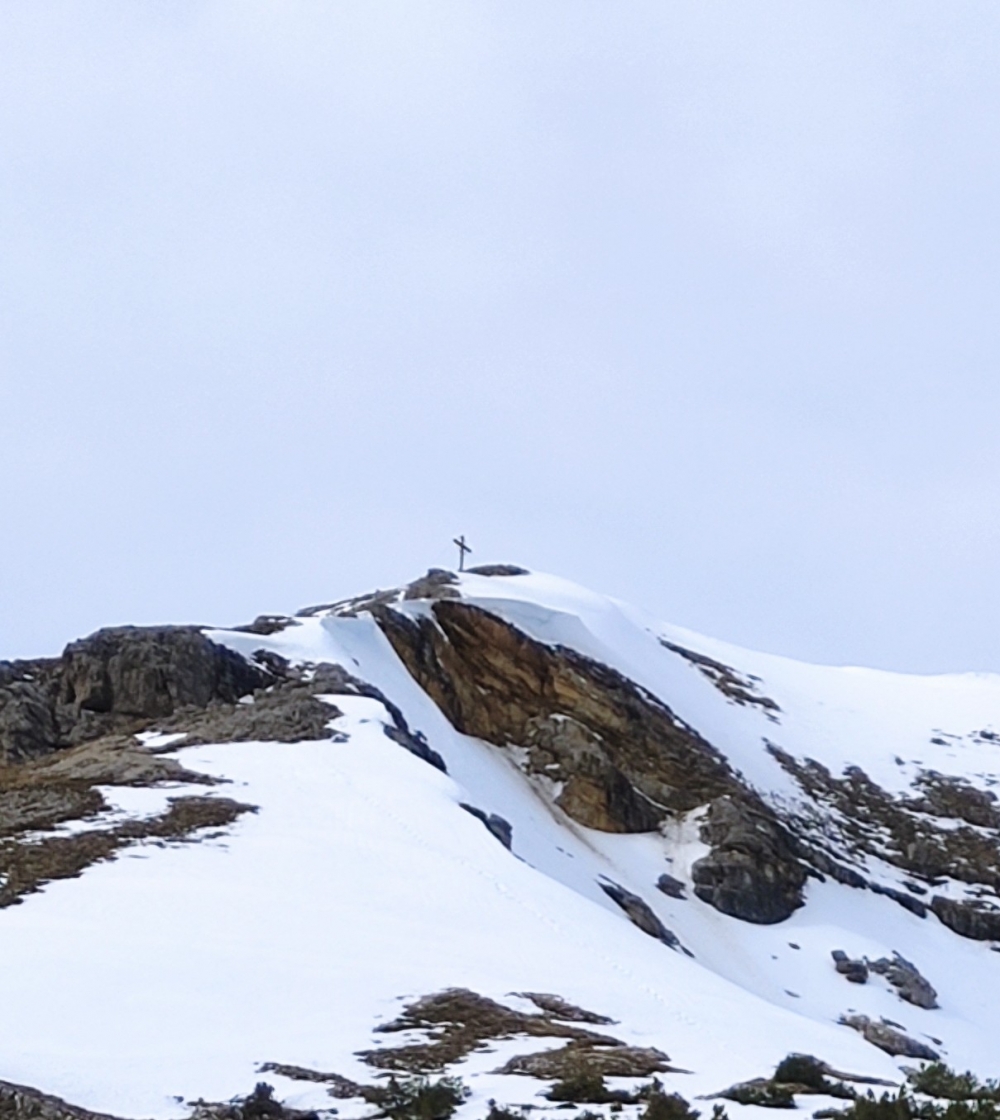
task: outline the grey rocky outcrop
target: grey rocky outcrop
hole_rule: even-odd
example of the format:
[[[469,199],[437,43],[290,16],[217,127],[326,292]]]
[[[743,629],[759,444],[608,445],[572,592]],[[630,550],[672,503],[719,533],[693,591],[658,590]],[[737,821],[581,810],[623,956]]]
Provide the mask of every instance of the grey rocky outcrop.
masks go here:
[[[897,991],[901,999],[916,1006],[926,1009],[934,1009],[938,1007],[936,991],[913,964],[901,956],[898,952],[894,952],[892,958],[882,958],[867,963],[872,972],[882,975]]]
[[[654,937],[673,949],[683,949],[676,935],[664,925],[651,908],[643,899],[618,884],[608,880],[601,880],[598,885],[624,912],[631,921],[641,930],[648,935]]]
[[[0,1081],[0,1116],[7,1120],[117,1120],[108,1114],[95,1112],[73,1105],[58,1097],[43,1093],[33,1088],[5,1081]]]
[[[234,651],[211,641],[196,626],[130,627],[107,628],[68,646],[62,655],[60,669],[60,701],[78,711],[148,718],[168,716],[183,706],[205,707],[212,701],[233,702],[270,682],[266,674]]]
[[[272,681],[268,672],[240,655],[212,641],[194,626],[112,627],[68,645],[60,659],[0,663],[0,761],[18,763],[113,733],[126,733],[141,729],[151,720],[170,716],[182,708],[203,708],[213,703],[231,703]]]
[[[833,950],[831,954],[835,964],[836,971],[842,975],[849,981],[854,983],[863,984],[867,982],[869,974],[869,967],[865,959],[852,959],[842,950]]]
[[[807,873],[798,858],[794,843],[786,829],[768,812],[746,797],[726,795],[712,801],[700,830],[702,840],[713,849],[691,867],[695,896],[724,913],[758,924],[768,924],[784,920],[803,904],[803,891]]]
[[[510,851],[513,837],[513,830],[511,824],[499,814],[489,813],[467,803],[460,803],[460,807],[482,822],[490,833],[504,845]]]
[[[844,1015],[839,1022],[858,1031],[869,1042],[894,1057],[904,1057],[934,1061],[938,1061],[941,1055],[929,1046],[911,1037],[883,1020],[875,1021],[864,1015]]]
[[[1000,908],[985,902],[955,900],[936,895],[931,899],[930,908],[943,924],[961,935],[972,939],[1000,941]]]
[[[667,873],[663,873],[658,878],[656,883],[657,889],[670,897],[681,900],[686,899],[685,889],[685,885],[682,881]]]

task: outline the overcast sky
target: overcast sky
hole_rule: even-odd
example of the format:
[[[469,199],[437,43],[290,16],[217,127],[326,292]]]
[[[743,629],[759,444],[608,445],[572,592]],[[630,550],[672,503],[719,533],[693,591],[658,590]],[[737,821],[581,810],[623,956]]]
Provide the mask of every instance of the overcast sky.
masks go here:
[[[510,561],[571,577],[709,635],[800,658],[919,671],[1000,670],[1000,307],[1000,6],[995,1],[632,0],[348,0],[7,0],[0,8],[0,656],[48,654],[103,624],[167,621],[233,623],[400,582],[455,561],[451,537],[467,533],[478,561]]]

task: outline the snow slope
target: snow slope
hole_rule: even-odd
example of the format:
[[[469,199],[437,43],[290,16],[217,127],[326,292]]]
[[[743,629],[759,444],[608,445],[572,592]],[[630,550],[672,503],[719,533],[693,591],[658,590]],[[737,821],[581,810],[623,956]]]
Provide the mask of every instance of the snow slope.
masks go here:
[[[214,630],[208,636],[248,655],[263,647],[297,662],[333,662],[382,690],[447,763],[446,776],[385,736],[387,712],[377,700],[337,696],[333,728],[347,739],[291,744],[246,743],[176,748],[185,766],[229,779],[216,793],[259,806],[223,835],[187,845],[145,845],[0,913],[0,1077],[51,1091],[84,1106],[131,1116],[183,1116],[185,1100],[227,1098],[252,1088],[259,1063],[273,1060],[371,1080],[354,1052],[378,1042],[371,1029],[399,1012],[401,1000],[460,985],[515,1005],[512,991],[547,991],[619,1020],[617,1038],[663,1049],[685,1073],[664,1078],[689,1099],[768,1072],[790,1050],[814,1053],[838,1068],[898,1080],[901,1065],[836,1020],[849,1009],[898,1021],[915,1037],[937,1039],[948,1063],[994,1076],[1000,1069],[1000,954],[878,896],[829,881],[809,883],[807,905],[778,926],[754,926],[725,916],[693,897],[675,900],[650,888],[664,870],[688,882],[690,865],[703,851],[695,819],[680,820],[656,834],[616,835],[587,830],[568,819],[516,765],[516,754],[457,733],[408,673],[369,614],[346,616],[331,608],[270,636]],[[821,668],[743,651],[653,621],[622,604],[545,575],[490,577],[465,574],[460,594],[542,641],[572,647],[621,671],[665,701],[768,797],[793,801],[800,792],[765,747],[765,739],[838,771],[857,763],[887,788],[904,790],[916,767],[937,767],[988,789],[1000,776],[1000,745],[979,734],[1000,726],[1000,676],[916,678],[858,669]],[[877,957],[900,951],[938,988],[941,1007],[930,1012],[903,1003],[878,977],[858,988],[833,971],[830,951]],[[458,1069],[475,1091],[461,1117],[482,1117],[487,1099],[538,1103],[539,1082],[491,1074],[509,1054],[541,1048],[523,1039],[474,1056]],[[664,646],[664,640],[739,668],[781,711],[731,703],[692,661]],[[603,876],[642,896],[694,956],[674,951],[634,927],[598,886]],[[329,1108],[323,1090],[268,1075],[288,1103]],[[507,851],[460,802],[506,817],[513,827],[513,852]],[[107,791],[125,812],[150,811],[160,792]],[[420,600],[397,603],[401,611],[426,611]],[[366,1111],[338,1101],[342,1115]]]

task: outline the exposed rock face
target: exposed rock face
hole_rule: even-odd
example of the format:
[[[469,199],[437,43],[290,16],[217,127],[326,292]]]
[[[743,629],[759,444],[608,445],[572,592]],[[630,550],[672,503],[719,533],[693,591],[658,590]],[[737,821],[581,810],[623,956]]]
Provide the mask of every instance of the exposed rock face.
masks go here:
[[[202,708],[214,702],[230,703],[271,681],[269,674],[228,649],[210,641],[195,627],[122,627],[103,630],[68,646],[60,659],[0,663],[0,761],[19,762],[112,733],[138,730],[152,719],[169,716],[182,707]]]
[[[875,1021],[863,1015],[848,1015],[841,1018],[842,1023],[860,1032],[866,1040],[890,1055],[935,1061],[939,1060],[940,1055],[930,1047],[882,1021]]]
[[[704,834],[714,851],[699,864],[698,896],[733,917],[761,923],[781,921],[801,904],[805,875],[792,840],[773,813],[735,775],[719,752],[656,698],[614,670],[565,647],[542,644],[484,609],[458,600],[437,598],[430,603],[430,616],[415,618],[382,603],[368,606],[404,664],[458,730],[502,746],[512,744],[528,748],[527,770],[559,784],[557,803],[574,821],[608,833],[654,831],[669,815],[712,803]]]
[[[670,897],[681,900],[686,898],[684,883],[669,874],[665,873],[659,876],[656,883],[657,889]]]
[[[442,771],[445,763],[420,735],[410,731],[399,709],[377,689],[353,677],[339,666],[325,665],[294,669],[281,657],[261,651],[254,662],[209,639],[196,627],[121,627],[101,631],[68,646],[60,659],[0,663],[0,762],[19,763],[89,742],[124,736],[152,727],[159,731],[185,733],[186,743],[248,741],[292,742],[330,738],[329,722],[340,714],[333,705],[316,700],[317,693],[366,695],[383,703],[392,721],[385,729],[390,738]]]
[[[111,1115],[93,1112],[71,1104],[58,1097],[44,1093],[32,1088],[5,1081],[0,1081],[0,1115],[6,1120],[116,1120]]]
[[[821,811],[831,811],[824,829],[816,829],[816,814],[798,820],[792,815],[787,818],[793,830],[800,834],[803,853],[813,866],[842,882],[889,897],[916,915],[925,917],[929,909],[954,931],[966,937],[984,940],[1000,939],[1000,815],[991,792],[978,790],[964,780],[926,771],[914,782],[916,796],[896,796],[879,787],[859,766],[849,766],[839,778],[815,760],[795,758],[772,743],[768,751],[796,780]],[[910,877],[904,880],[905,892],[866,878],[849,864],[864,868],[868,857],[892,864]],[[969,885],[971,898],[957,899],[934,895],[929,905],[917,897],[947,878]],[[933,818],[944,818],[940,827]]]
[[[901,999],[916,1006],[926,1009],[934,1009],[938,1007],[936,991],[913,964],[901,956],[898,952],[894,952],[892,959],[884,958],[869,962],[869,967],[872,972],[884,976],[897,991]]]
[[[153,718],[168,716],[183,706],[206,707],[213,699],[230,703],[268,683],[267,676],[233,651],[210,641],[197,627],[121,627],[104,630],[66,647],[61,660],[61,702],[89,712]]]
[[[869,975],[869,967],[866,961],[862,959],[851,959],[843,950],[834,950],[831,954],[835,964],[836,971],[849,981],[854,983],[863,984],[867,982]]]
[[[490,577],[506,577],[530,574],[527,569],[515,565],[500,563],[496,564],[478,565],[466,570],[471,574],[475,574]]]
[[[463,602],[439,599],[430,607],[434,618],[413,619],[396,610],[374,607],[372,613],[406,666],[458,730],[500,745],[517,744],[529,747],[531,769],[565,785],[560,803],[570,815],[592,827],[621,832],[644,831],[656,827],[670,809],[688,810],[738,785],[723,757],[663,704],[618,673],[571,650],[543,645],[486,611]]]
[[[960,901],[946,898],[942,896],[934,896],[929,907],[944,924],[957,933],[968,938],[980,940],[1000,940],[1000,909],[982,902]]]
[[[712,851],[692,866],[695,895],[722,912],[754,923],[767,924],[784,920],[803,904],[803,889],[807,875],[789,835],[773,816],[746,798],[728,795],[713,800],[701,830],[702,840],[712,846]]]
[[[34,757],[57,748],[60,741],[60,729],[56,719],[54,679],[58,662],[49,659],[32,662],[0,662],[0,761],[15,762]]]
[[[635,925],[645,933],[659,940],[671,948],[680,950],[681,946],[676,935],[666,927],[643,899],[611,881],[601,881],[599,885],[609,897],[613,899]]]
[[[511,824],[504,818],[498,814],[488,813],[476,807],[466,803],[460,803],[460,807],[464,809],[483,823],[489,832],[505,846],[509,851],[512,847],[513,831]]]

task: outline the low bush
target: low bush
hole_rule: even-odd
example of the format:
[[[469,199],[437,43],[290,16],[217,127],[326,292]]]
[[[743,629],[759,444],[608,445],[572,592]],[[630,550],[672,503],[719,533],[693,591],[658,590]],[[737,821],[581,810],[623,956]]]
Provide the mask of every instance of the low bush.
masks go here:
[[[393,1120],[448,1120],[469,1095],[469,1091],[459,1078],[445,1077],[433,1082],[424,1077],[401,1079],[393,1077],[373,1097],[383,1116]]]
[[[669,1094],[664,1091],[658,1080],[654,1080],[651,1086],[644,1090],[645,1107],[640,1115],[640,1120],[698,1120],[700,1113],[692,1108],[680,1094],[675,1093]],[[713,1120],[725,1120],[725,1113],[721,1106],[716,1105],[713,1110]]]
[[[634,1094],[620,1090],[612,1090],[608,1088],[602,1075],[594,1071],[586,1070],[556,1082],[545,1096],[551,1101],[579,1103],[633,1103],[636,1099]]]
[[[952,1070],[944,1062],[935,1062],[908,1074],[908,1080],[914,1091],[925,1095],[957,1102],[962,1101],[1000,1101],[1000,1085],[995,1081],[980,1082],[972,1072],[960,1074]]]

